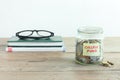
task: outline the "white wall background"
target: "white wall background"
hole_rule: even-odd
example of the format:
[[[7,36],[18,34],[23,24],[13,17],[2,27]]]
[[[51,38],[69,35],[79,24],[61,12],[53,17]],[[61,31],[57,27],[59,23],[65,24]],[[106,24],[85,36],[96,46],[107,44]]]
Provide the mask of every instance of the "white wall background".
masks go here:
[[[44,29],[49,30],[55,32],[56,35],[69,36],[75,36],[76,34],[76,29],[81,26],[85,25],[90,26],[100,26],[104,28],[105,36],[120,36],[120,0],[0,0],[0,37],[10,37],[15,34],[15,32],[28,29]]]

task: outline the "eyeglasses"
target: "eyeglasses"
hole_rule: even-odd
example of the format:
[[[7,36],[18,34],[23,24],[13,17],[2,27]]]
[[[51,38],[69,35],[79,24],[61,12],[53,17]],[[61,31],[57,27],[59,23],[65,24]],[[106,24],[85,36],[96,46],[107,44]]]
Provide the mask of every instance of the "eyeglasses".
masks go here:
[[[49,38],[55,35],[54,34],[54,33],[50,31],[44,30],[22,30],[24,31],[20,31],[16,33],[16,36],[20,38],[21,39],[38,39],[45,38]]]

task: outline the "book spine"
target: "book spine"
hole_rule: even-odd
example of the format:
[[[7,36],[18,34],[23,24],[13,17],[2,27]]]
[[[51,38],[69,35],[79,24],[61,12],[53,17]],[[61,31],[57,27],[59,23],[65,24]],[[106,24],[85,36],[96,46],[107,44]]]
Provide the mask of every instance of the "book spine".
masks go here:
[[[48,42],[50,43],[46,42],[43,43],[39,42],[31,42],[33,43],[29,42],[8,42],[8,46],[62,46],[63,44],[63,42]]]
[[[8,52],[19,51],[60,51],[64,52],[65,51],[64,47],[59,47],[47,48],[42,47],[40,48],[33,48],[29,47],[31,48],[25,47],[27,48],[19,47],[6,47],[6,51]]]

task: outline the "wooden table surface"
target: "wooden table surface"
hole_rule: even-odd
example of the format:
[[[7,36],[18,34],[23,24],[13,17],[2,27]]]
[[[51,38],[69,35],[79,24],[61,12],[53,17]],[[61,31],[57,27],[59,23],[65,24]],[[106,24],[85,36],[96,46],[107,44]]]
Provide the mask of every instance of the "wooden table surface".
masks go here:
[[[120,42],[120,37],[111,37],[105,38],[104,45],[104,60],[108,60],[114,63],[114,66],[110,67],[104,67],[100,65],[84,65],[76,64],[75,61],[75,38],[70,38],[64,38],[65,48],[66,46],[66,52],[15,52],[9,53],[5,51],[5,49],[7,42],[6,43],[7,39],[5,38],[1,38],[0,41],[0,80],[120,80],[120,46],[119,48]]]

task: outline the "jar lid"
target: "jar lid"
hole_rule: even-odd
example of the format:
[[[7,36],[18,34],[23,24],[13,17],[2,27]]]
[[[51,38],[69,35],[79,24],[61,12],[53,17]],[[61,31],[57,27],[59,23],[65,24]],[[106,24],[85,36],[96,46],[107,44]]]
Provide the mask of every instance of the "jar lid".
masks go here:
[[[99,34],[103,33],[103,28],[101,27],[90,27],[84,26],[79,28],[78,27],[78,32],[88,34]]]

